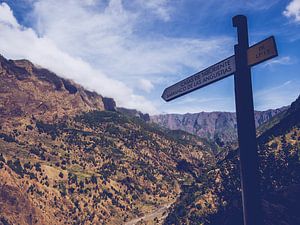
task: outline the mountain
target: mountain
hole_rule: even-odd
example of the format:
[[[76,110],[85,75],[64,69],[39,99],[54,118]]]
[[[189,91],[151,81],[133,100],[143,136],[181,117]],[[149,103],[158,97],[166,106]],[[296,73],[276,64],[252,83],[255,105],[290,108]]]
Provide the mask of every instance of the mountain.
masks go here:
[[[8,60],[0,56],[0,224],[144,224],[171,224],[240,225],[242,217],[238,157],[238,151],[231,146],[222,147],[214,142],[180,130],[171,130],[149,122],[149,116],[132,109],[118,108],[113,100],[87,90],[72,81],[60,77],[48,70],[37,66],[26,60]],[[300,130],[300,97],[288,109],[280,112],[258,128],[258,137],[264,213],[266,224],[284,224],[295,225],[300,223],[298,214],[300,190],[299,150]],[[215,155],[216,151],[226,152],[220,161]]]
[[[300,95],[297,100],[285,111],[277,115],[268,123],[263,125],[263,129],[259,129],[261,133],[258,139],[260,167],[261,191],[264,220],[264,224],[279,225],[285,224],[294,225],[300,224],[300,218],[298,209],[300,208],[300,121]],[[216,166],[205,174],[196,178],[191,185],[184,186],[180,196],[171,208],[171,212],[165,220],[165,224],[183,224],[238,225],[242,224],[242,209],[238,151],[233,149],[223,160],[217,162]]]
[[[170,206],[180,194],[182,185],[190,184],[192,180],[214,165],[215,161],[212,151],[213,143],[182,131],[173,131],[145,122],[146,115],[134,116],[137,111],[117,108],[114,100],[89,91],[71,81],[60,77],[48,70],[37,66],[26,60],[8,60],[1,56],[0,61],[0,187],[0,224],[125,224],[131,221],[156,217],[155,221],[161,224]]]
[[[48,121],[54,121],[65,116],[73,116],[80,112],[86,112],[92,110],[114,110],[116,105],[113,99],[103,97],[94,92],[89,91],[69,80],[58,77],[57,75],[46,69],[35,66],[27,60],[8,60],[0,55],[1,73],[1,79],[0,112],[3,117],[26,116],[34,116],[38,119],[44,119]]]
[[[156,123],[164,127],[168,128],[172,130],[182,130],[198,136],[203,138],[207,138],[211,140],[216,141],[220,146],[224,146],[226,144],[231,143],[237,140],[237,128],[236,117],[235,113],[227,112],[199,112],[201,113],[173,114],[167,114],[157,115],[151,116],[151,122]],[[255,121],[256,127],[258,127],[270,120],[273,117],[279,113],[284,111],[289,107],[284,107],[277,109],[272,109],[265,111],[255,111]]]

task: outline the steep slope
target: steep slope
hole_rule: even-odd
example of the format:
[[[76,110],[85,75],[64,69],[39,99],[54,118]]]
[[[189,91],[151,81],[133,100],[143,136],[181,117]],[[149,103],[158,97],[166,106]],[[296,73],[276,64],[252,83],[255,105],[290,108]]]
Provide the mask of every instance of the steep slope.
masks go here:
[[[113,99],[105,98],[94,92],[87,91],[82,87],[69,80],[58,77],[57,75],[46,69],[35,66],[30,62],[26,60],[8,60],[0,55],[0,77],[1,81],[0,94],[0,110],[2,117],[28,116],[29,117],[33,116],[37,118],[49,121],[53,121],[64,116],[71,116],[75,115],[79,112],[84,112],[92,110],[113,110],[115,106]]]
[[[262,200],[265,224],[279,225],[284,224],[295,225],[300,223],[300,217],[297,210],[300,208],[300,163],[299,159],[300,155],[300,95],[287,111],[279,115],[267,125],[263,126],[270,128],[262,133],[258,138],[260,163]],[[180,197],[177,202],[173,205],[172,211],[166,219],[165,224],[191,224],[238,225],[242,224],[241,199],[241,195],[237,151],[231,151],[225,159],[219,162],[215,168],[211,170],[205,175],[198,177],[193,184],[184,188]]]
[[[144,120],[115,111],[114,101],[88,91],[70,81],[61,78],[49,71],[35,66],[26,60],[11,61],[2,57],[0,71],[0,122],[0,185],[2,192],[0,196],[0,223],[7,224],[121,224],[150,213],[163,206],[173,203],[181,191],[181,186],[190,182],[216,163],[211,152],[211,144],[197,137],[181,131],[171,131],[147,124]]]
[[[227,112],[202,112],[191,114],[191,113],[180,115],[182,114],[173,114],[157,115],[151,116],[151,122],[156,123],[164,127],[174,130],[183,130],[192,134],[198,135],[200,137],[204,138],[208,138],[216,142],[222,146],[229,143],[233,142],[237,140],[237,130],[236,117],[235,113]],[[255,122],[257,127],[267,122],[274,116],[286,110],[288,108],[283,106],[282,108],[272,110],[272,109],[265,111],[255,111]]]

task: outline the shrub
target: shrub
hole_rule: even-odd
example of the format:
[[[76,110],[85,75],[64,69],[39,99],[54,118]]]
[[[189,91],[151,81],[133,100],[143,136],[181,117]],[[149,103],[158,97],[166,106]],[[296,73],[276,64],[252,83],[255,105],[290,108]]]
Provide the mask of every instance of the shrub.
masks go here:
[[[41,172],[41,164],[39,163],[37,163],[33,166],[35,166],[36,171]]]
[[[91,181],[93,184],[97,184],[97,177],[93,174],[91,177]]]
[[[8,165],[11,169],[22,177],[24,176],[24,171],[23,167],[22,167],[19,159],[16,159],[13,163],[12,160],[9,160],[7,163]]]
[[[67,193],[66,191],[66,187],[64,183],[59,183],[59,184],[58,188],[60,192],[62,197],[65,197]]]
[[[15,138],[13,136],[2,133],[0,133],[0,139],[1,137],[4,141],[9,142],[17,142]]]
[[[5,163],[6,162],[4,156],[3,158],[3,154],[1,152],[0,155],[0,161],[4,162]]]

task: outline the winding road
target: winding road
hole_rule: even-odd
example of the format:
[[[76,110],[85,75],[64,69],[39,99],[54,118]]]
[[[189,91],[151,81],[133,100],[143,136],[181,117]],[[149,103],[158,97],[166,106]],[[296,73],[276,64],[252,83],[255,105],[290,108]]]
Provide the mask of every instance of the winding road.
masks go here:
[[[134,225],[142,220],[147,221],[154,221],[155,218],[162,219],[166,217],[167,215],[167,214],[163,216],[164,213],[169,209],[173,202],[171,203],[169,203],[158,208],[152,212],[143,216],[132,220],[125,223],[124,225]]]

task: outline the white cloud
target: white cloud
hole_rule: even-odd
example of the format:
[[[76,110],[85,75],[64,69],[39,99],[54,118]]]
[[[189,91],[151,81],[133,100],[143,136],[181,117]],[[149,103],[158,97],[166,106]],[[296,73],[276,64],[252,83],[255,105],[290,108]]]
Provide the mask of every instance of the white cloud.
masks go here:
[[[277,58],[276,58],[269,61],[263,64],[263,67],[273,67],[275,65],[290,65],[294,63],[290,56],[285,56]]]
[[[149,37],[143,34],[139,34],[136,28],[142,20],[143,16],[142,11],[137,10],[133,12],[125,10],[120,0],[112,0],[104,10],[96,10],[83,7],[81,3],[74,1],[61,2],[48,0],[39,2],[35,4],[35,18],[39,18],[35,27],[40,35],[46,36],[52,40],[62,49],[72,55],[80,57],[86,60],[94,66],[99,68],[107,74],[125,82],[132,83],[131,81],[141,76],[148,78],[157,75],[174,73],[178,74],[183,67],[195,68],[200,67],[213,56],[213,51],[217,51],[224,54],[223,47],[231,40],[223,37],[206,40],[187,38],[175,38],[162,36],[160,35]]]
[[[0,6],[1,7],[0,20],[3,25],[9,26],[13,28],[18,28],[19,26],[18,22],[17,21],[13,15],[13,14],[10,8],[7,4],[3,3]]]
[[[95,5],[97,1],[98,0],[82,0],[88,5]]]
[[[146,10],[151,12],[157,16],[162,20],[166,22],[170,20],[171,18],[171,13],[172,9],[170,5],[170,0],[135,0],[138,5]]]
[[[296,22],[300,22],[300,0],[292,0],[287,6],[284,12],[283,13],[286,17],[293,18],[294,21]]]
[[[33,1],[33,11],[29,13],[32,21],[32,28],[19,26],[5,2],[1,6],[0,16],[4,10],[9,11],[1,21],[0,50],[5,56],[13,58],[26,58],[59,74],[74,80],[88,88],[92,89],[103,95],[115,98],[119,106],[133,108],[152,113],[157,112],[158,104],[154,106],[153,102],[142,96],[137,96],[135,92],[142,88],[146,92],[157,91],[155,83],[167,81],[172,82],[181,78],[178,74],[185,76],[186,69],[195,71],[228,55],[230,48],[225,49],[226,46],[231,46],[233,40],[226,37],[212,37],[208,39],[194,38],[182,38],[168,37],[154,33],[150,36],[140,30],[143,26],[145,10],[150,10],[155,17],[161,20],[166,21],[171,19],[171,1],[165,0],[161,1],[155,0],[147,1],[144,5],[135,3],[135,7],[140,6],[140,8],[128,9],[121,0],[112,0],[108,1],[92,0],[79,1],[69,0],[62,1],[53,0]]]
[[[39,65],[49,69],[58,74],[74,80],[79,83],[88,88],[106,96],[114,97],[121,106],[126,106],[131,108],[135,108],[152,113],[156,111],[155,107],[143,97],[134,94],[132,89],[129,88],[119,81],[109,78],[99,70],[92,68],[88,63],[77,57],[73,57],[59,49],[52,40],[46,37],[38,37],[32,29],[23,27],[14,23],[12,12],[6,14],[6,18],[2,12],[7,12],[8,7],[4,2],[0,6],[0,28],[1,32],[0,39],[0,47],[1,51],[6,57],[15,58],[26,58]]]
[[[253,10],[267,10],[274,6],[275,5],[280,1],[278,0],[267,1],[265,0],[252,0],[250,1],[245,1],[247,2],[242,1],[240,2],[244,7],[246,7],[244,6],[249,7]]]
[[[138,83],[138,88],[142,90],[147,92],[148,94],[154,87],[154,86],[151,81],[150,81],[146,79],[140,79]]]

